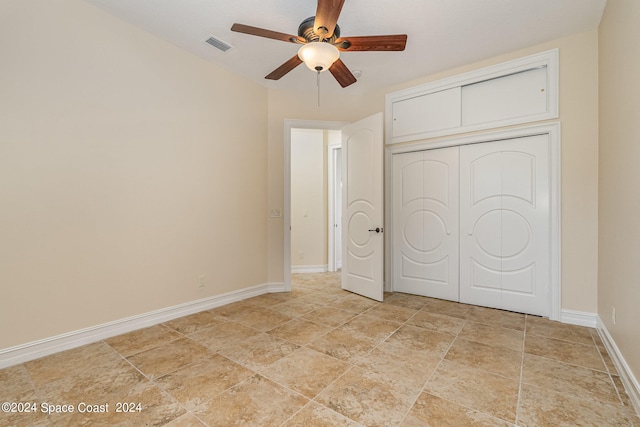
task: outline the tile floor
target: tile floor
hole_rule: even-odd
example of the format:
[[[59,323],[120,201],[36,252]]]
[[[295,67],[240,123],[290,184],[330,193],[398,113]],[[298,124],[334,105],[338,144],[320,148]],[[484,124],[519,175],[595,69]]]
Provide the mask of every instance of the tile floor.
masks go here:
[[[362,426],[640,426],[614,367],[595,330],[566,325],[531,316],[403,294],[387,294],[383,304],[341,290],[337,274],[294,275],[291,294],[269,294],[203,312],[5,369],[0,371],[0,401],[36,402],[38,413],[0,413],[0,425],[35,426],[129,425],[178,426]],[[43,414],[42,405],[73,404],[76,412]]]

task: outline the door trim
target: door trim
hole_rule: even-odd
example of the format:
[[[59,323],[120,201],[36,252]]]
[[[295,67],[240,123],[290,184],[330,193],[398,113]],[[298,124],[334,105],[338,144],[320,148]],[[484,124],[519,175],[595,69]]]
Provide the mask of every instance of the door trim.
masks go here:
[[[283,271],[284,292],[291,292],[291,132],[293,128],[308,129],[339,130],[349,122],[327,121],[299,120],[293,119],[284,119],[284,175],[283,179],[284,183],[283,218],[284,222],[283,227],[283,246],[284,250]]]
[[[328,153],[327,157],[328,161],[328,228],[328,272],[336,272],[340,266],[337,265],[336,258],[336,245],[335,238],[336,232],[335,228],[336,220],[336,199],[340,204],[342,200],[341,195],[337,199],[336,190],[336,158],[338,151],[342,149],[342,142],[328,144]]]
[[[510,129],[435,140],[423,140],[410,144],[399,146],[386,146],[385,151],[385,201],[392,201],[393,175],[393,155],[408,152],[488,142],[539,135],[549,135],[550,141],[550,210],[551,214],[550,223],[550,238],[551,242],[550,267],[551,282],[549,287],[550,319],[560,321],[561,317],[561,171],[560,122],[554,122],[546,124],[521,127]],[[392,207],[390,203],[385,203],[385,228],[387,232],[385,244],[385,291],[393,291],[393,226]]]

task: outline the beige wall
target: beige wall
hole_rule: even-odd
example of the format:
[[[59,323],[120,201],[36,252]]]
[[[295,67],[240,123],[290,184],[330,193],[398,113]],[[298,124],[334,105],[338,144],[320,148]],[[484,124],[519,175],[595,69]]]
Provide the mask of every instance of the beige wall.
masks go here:
[[[593,30],[514,52],[484,61],[457,68],[392,87],[380,93],[371,93],[364,96],[351,95],[348,88],[338,97],[334,97],[319,109],[315,104],[315,96],[312,92],[307,96],[271,90],[269,94],[269,208],[282,208],[283,202],[283,122],[285,118],[316,120],[335,120],[354,121],[384,109],[384,94],[390,92],[554,48],[560,48],[560,120],[562,124],[562,189],[562,309],[593,313],[597,312],[598,196],[597,170],[598,164],[598,32]],[[282,255],[282,221],[271,221],[269,225],[269,280],[275,282],[283,280]]]
[[[291,138],[291,263],[293,270],[297,267],[306,267],[327,268],[327,226],[326,155],[327,145],[325,136],[327,132],[321,129],[293,129]]]
[[[640,128],[638,122],[640,107],[640,58],[637,54],[640,37],[640,3],[636,0],[608,0],[599,31],[600,53],[599,70],[599,98],[600,102],[599,131],[600,150],[599,163],[599,263],[598,312],[636,378],[640,378],[640,311],[638,307],[640,300],[640,263],[638,259],[640,252],[640,194],[638,187],[640,180]],[[612,306],[616,309],[616,325],[612,321]]]
[[[265,89],[200,60],[78,0],[6,0],[0,3],[0,94],[0,283],[4,293],[0,301],[0,323],[15,325],[0,335],[2,348],[258,284],[283,281],[283,218],[266,218],[270,209],[283,209],[283,119],[354,121],[384,109],[385,93],[556,47],[560,48],[560,96],[562,131],[562,308],[595,313],[597,304],[598,144],[598,32],[594,30],[433,75],[382,91],[361,95],[346,89],[317,107],[314,86],[305,94]],[[202,274],[208,277],[205,291],[196,289]],[[623,292],[615,298],[622,302],[631,298]]]
[[[218,68],[78,0],[3,0],[0,4],[0,230],[0,324],[5,325],[0,335],[0,349],[267,282],[267,185],[267,90]],[[198,290],[199,275],[206,275],[206,289]]]

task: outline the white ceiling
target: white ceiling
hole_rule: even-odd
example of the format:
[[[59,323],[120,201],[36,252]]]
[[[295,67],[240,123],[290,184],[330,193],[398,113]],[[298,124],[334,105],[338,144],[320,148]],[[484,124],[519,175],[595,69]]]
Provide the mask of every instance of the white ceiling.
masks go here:
[[[607,0],[346,0],[338,21],[342,36],[408,34],[406,50],[402,52],[343,52],[340,57],[352,71],[361,70],[363,76],[354,84],[343,90],[329,73],[322,73],[322,92],[341,91],[362,92],[385,87],[568,35],[597,28]],[[298,45],[229,31],[233,23],[240,23],[295,35],[301,21],[316,14],[316,0],[84,0],[196,55],[268,87],[301,91],[316,91],[316,75],[302,64],[278,81],[266,81],[263,77],[297,53]],[[234,47],[224,53],[204,43],[211,34]]]

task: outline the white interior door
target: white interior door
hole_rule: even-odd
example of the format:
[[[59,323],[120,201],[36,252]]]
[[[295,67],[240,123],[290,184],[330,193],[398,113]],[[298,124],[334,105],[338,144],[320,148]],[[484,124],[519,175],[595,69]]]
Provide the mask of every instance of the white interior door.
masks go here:
[[[343,168],[343,251],[342,288],[379,301],[383,301],[383,250],[384,246],[383,233],[383,114],[379,113],[344,127],[343,130],[342,160]]]
[[[464,146],[460,148],[460,300],[467,303],[545,316],[549,316],[550,253],[550,188],[549,135],[540,135],[502,141]]]
[[[458,147],[445,148],[398,154],[393,156],[393,259],[394,290],[409,293],[456,301],[459,300],[459,277],[458,254],[459,232],[458,221],[459,209],[458,190],[459,186],[458,165]]]

